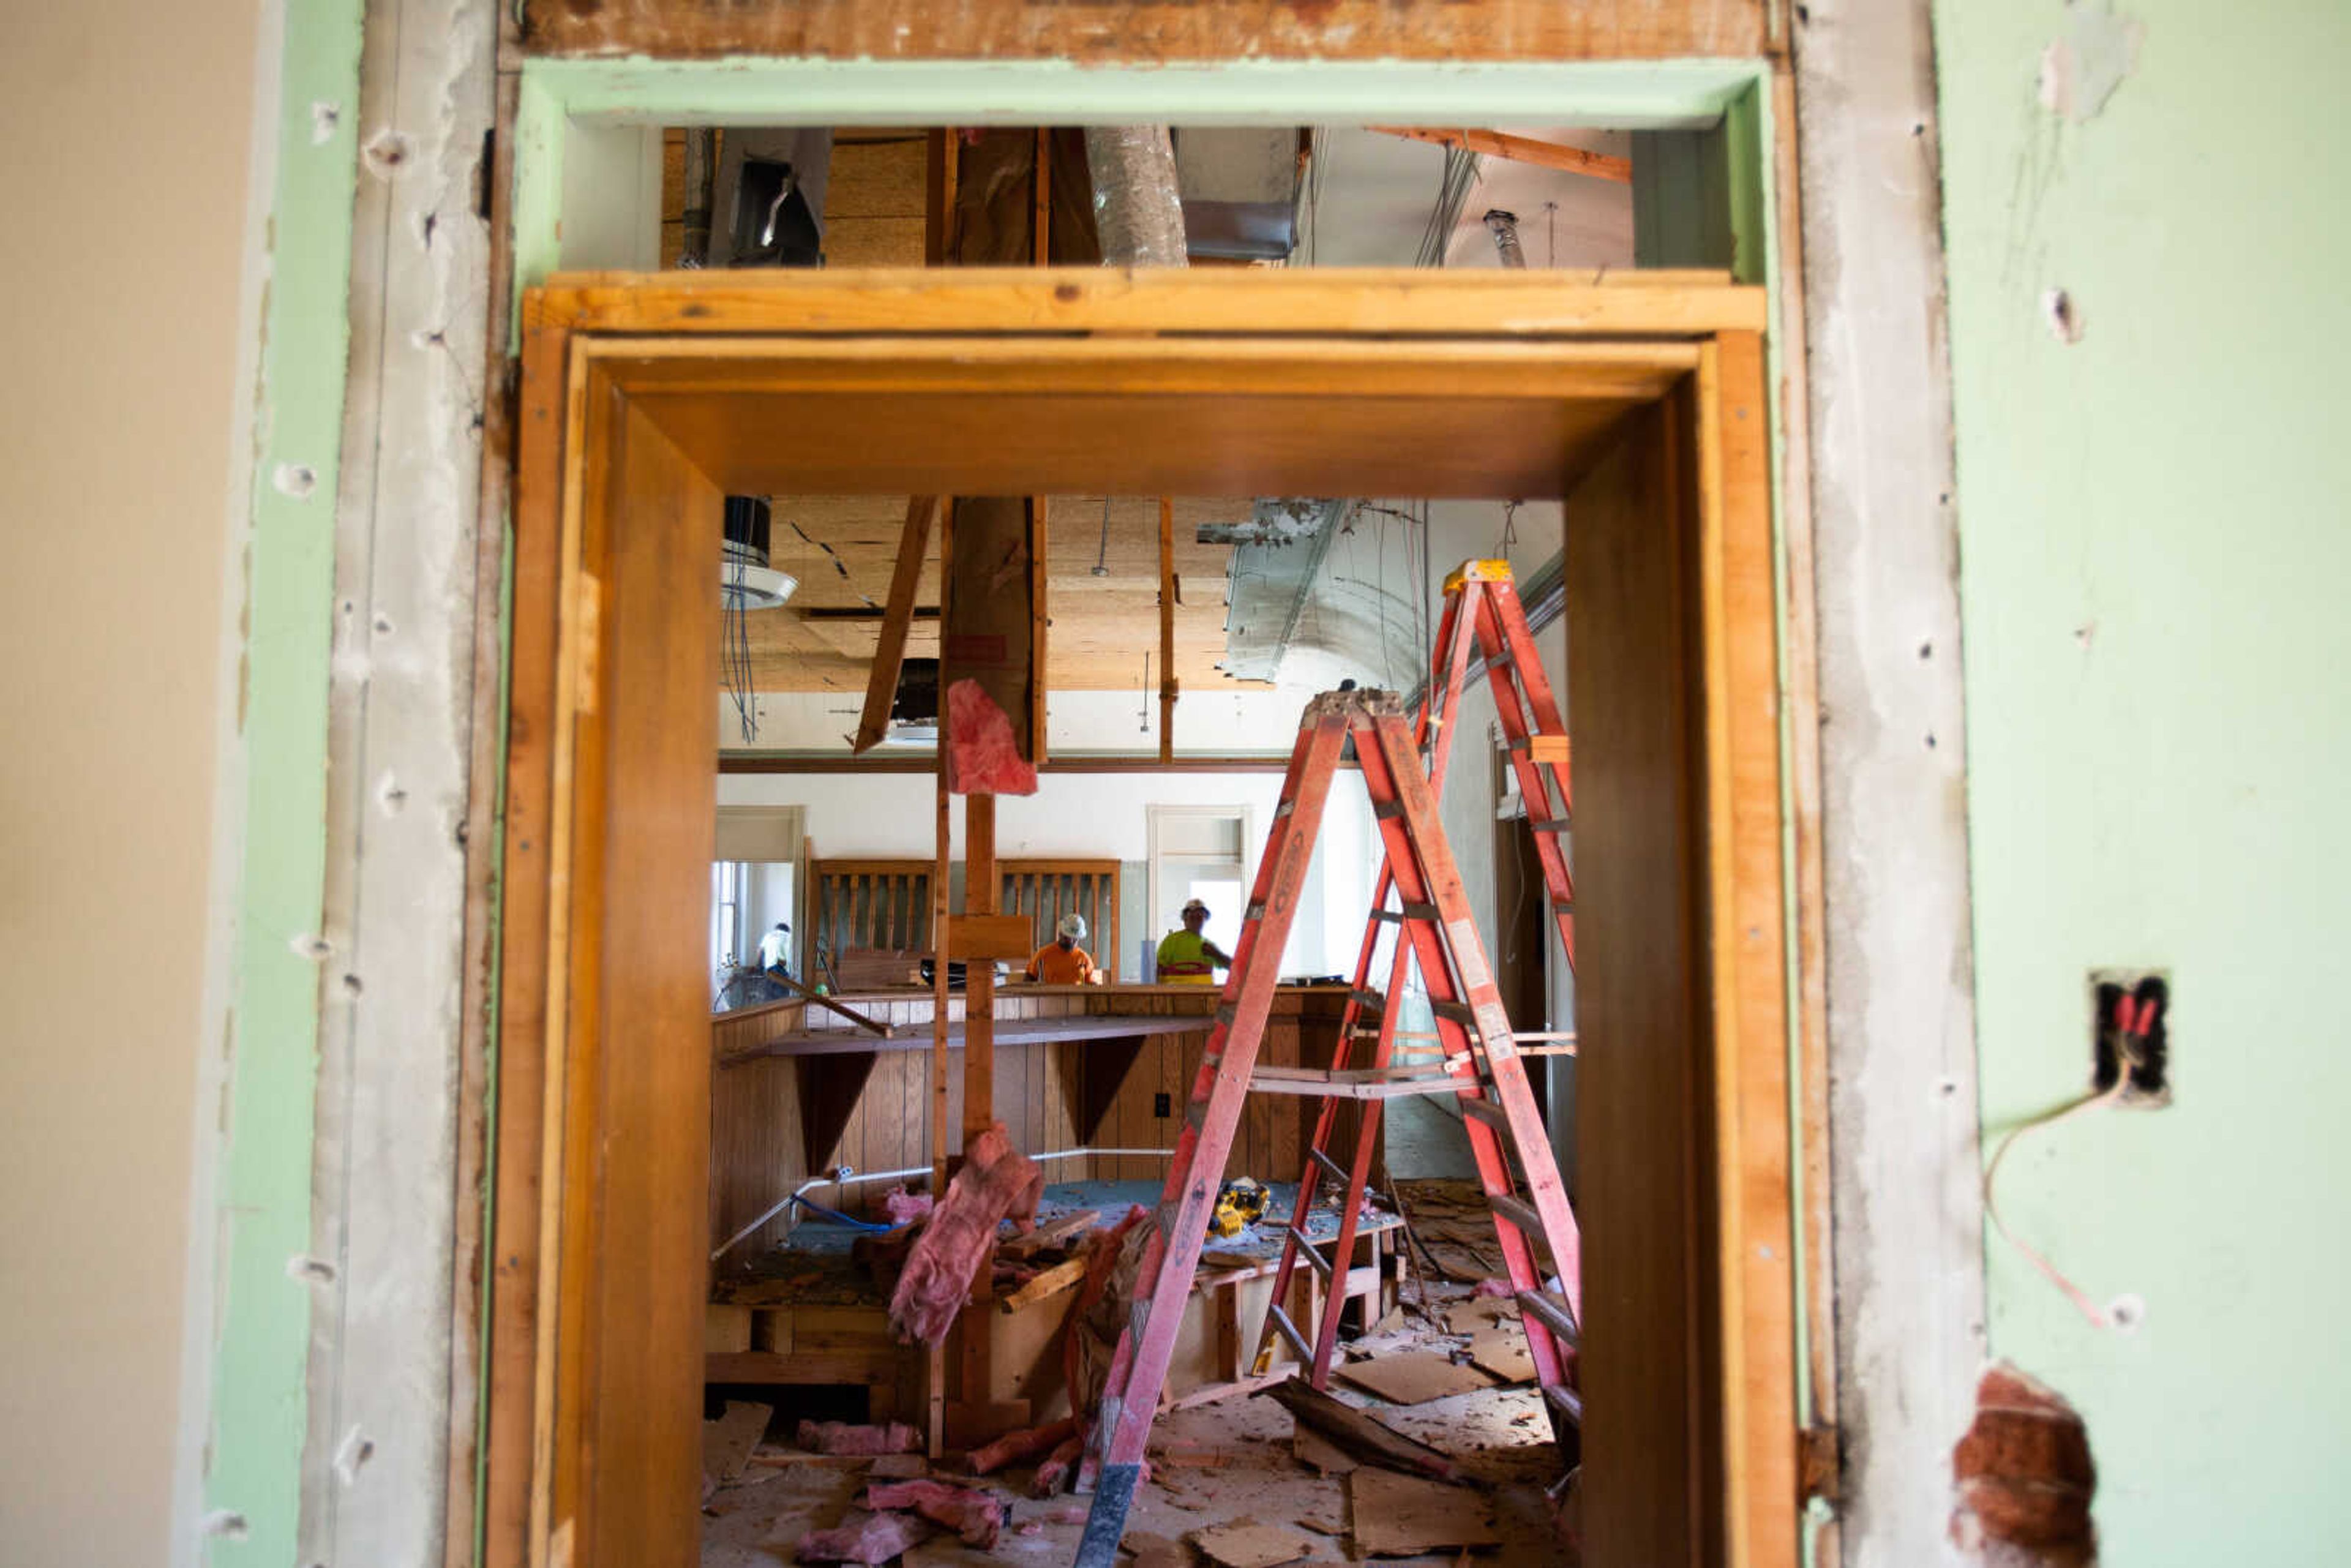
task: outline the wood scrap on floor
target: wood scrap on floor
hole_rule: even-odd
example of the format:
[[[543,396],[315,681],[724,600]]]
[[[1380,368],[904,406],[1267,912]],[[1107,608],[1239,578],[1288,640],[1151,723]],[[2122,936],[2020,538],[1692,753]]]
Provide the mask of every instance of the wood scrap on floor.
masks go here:
[[[1083,1258],[1071,1258],[1039,1272],[1011,1293],[1001,1298],[998,1304],[1001,1311],[1009,1314],[1077,1287],[1083,1281],[1088,1265]]]
[[[1044,1251],[1073,1245],[1081,1241],[1085,1233],[1097,1226],[1101,1218],[1098,1211],[1084,1208],[1038,1223],[1032,1231],[1003,1242],[998,1248],[999,1255],[1011,1260],[1025,1260]]]
[[[1266,1393],[1290,1411],[1294,1419],[1308,1426],[1358,1458],[1388,1468],[1448,1480],[1459,1472],[1452,1460],[1436,1449],[1395,1431],[1380,1421],[1295,1377],[1272,1385]]]
[[[1295,1429],[1292,1438],[1292,1455],[1299,1461],[1324,1476],[1344,1476],[1358,1468],[1360,1462],[1328,1438],[1301,1423]]]
[[[1447,1332],[1454,1334],[1473,1336],[1499,1325],[1515,1325],[1520,1313],[1513,1300],[1488,1296],[1474,1296],[1447,1305],[1441,1312]]]
[[[1130,1568],[1190,1568],[1193,1560],[1189,1550],[1180,1542],[1154,1532],[1139,1531],[1128,1531],[1122,1543],[1122,1550],[1133,1554]]]
[[[1003,1124],[998,1123],[967,1143],[964,1161],[911,1249],[891,1297],[891,1324],[902,1343],[940,1344],[966,1301],[996,1241],[998,1224],[1008,1218],[1021,1232],[1029,1230],[1043,1187],[1043,1173],[1013,1147]]]
[[[1314,1538],[1291,1526],[1259,1523],[1251,1518],[1193,1531],[1187,1539],[1222,1568],[1275,1568],[1312,1554],[1317,1550]]]
[[[1445,1354],[1426,1351],[1378,1357],[1333,1368],[1337,1375],[1394,1404],[1411,1406],[1488,1386],[1492,1380],[1476,1368],[1457,1364]]]
[[[1481,1494],[1461,1488],[1361,1469],[1347,1479],[1353,1542],[1358,1551],[1367,1555],[1416,1555],[1436,1550],[1499,1544],[1490,1506]]]
[[[774,1416],[773,1407],[765,1404],[728,1401],[718,1419],[704,1422],[702,1437],[703,1470],[706,1478],[720,1481],[735,1480],[743,1474]]]

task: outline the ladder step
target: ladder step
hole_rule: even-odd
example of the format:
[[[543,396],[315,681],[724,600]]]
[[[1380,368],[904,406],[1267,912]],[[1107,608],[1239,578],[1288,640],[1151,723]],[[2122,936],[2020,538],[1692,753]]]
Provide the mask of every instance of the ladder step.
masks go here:
[[[1506,1133],[1510,1130],[1507,1112],[1503,1106],[1492,1099],[1463,1097],[1459,1102],[1463,1112]]]
[[[1314,1358],[1313,1347],[1308,1343],[1280,1304],[1276,1303],[1269,1306],[1269,1317],[1277,1331],[1289,1344],[1300,1361],[1311,1364]]]
[[[1379,993],[1364,989],[1356,989],[1352,992],[1352,999],[1360,1007],[1384,1011],[1386,1005],[1385,998]]]
[[[1432,1011],[1437,1017],[1474,1028],[1478,1021],[1474,1009],[1465,1003],[1454,1000],[1432,998],[1429,1004]]]
[[[1409,920],[1436,920],[1438,916],[1437,907],[1432,903],[1423,902],[1405,902],[1399,910],[1384,909],[1374,912],[1373,919],[1395,924]]]
[[[1547,1385],[1542,1388],[1546,1400],[1570,1422],[1580,1428],[1583,1413],[1583,1400],[1575,1391],[1560,1385]]]
[[[1563,1296],[1548,1291],[1524,1290],[1517,1292],[1517,1299],[1523,1312],[1539,1322],[1556,1338],[1573,1347],[1580,1343],[1580,1332],[1573,1312]]]
[[[1333,1263],[1320,1253],[1312,1240],[1293,1222],[1288,1228],[1288,1235],[1295,1244],[1300,1254],[1327,1281],[1332,1274]]]
[[[1506,1195],[1489,1195],[1488,1202],[1494,1213],[1531,1237],[1547,1239],[1539,1213],[1529,1204],[1516,1197]]]
[[[1404,808],[1398,800],[1386,801],[1374,801],[1373,805],[1374,816],[1379,820],[1392,820],[1404,816]]]
[[[1571,818],[1562,817],[1553,819],[1530,820],[1529,826],[1533,832],[1565,833],[1571,830]]]
[[[1316,1146],[1310,1149],[1311,1156],[1331,1177],[1343,1187],[1350,1182],[1350,1173],[1341,1166],[1322,1148]]]
[[[1429,1071],[1420,1065],[1385,1068],[1330,1070],[1260,1065],[1251,1074],[1249,1087],[1252,1092],[1366,1101],[1458,1092],[1461,1082],[1448,1073]]]

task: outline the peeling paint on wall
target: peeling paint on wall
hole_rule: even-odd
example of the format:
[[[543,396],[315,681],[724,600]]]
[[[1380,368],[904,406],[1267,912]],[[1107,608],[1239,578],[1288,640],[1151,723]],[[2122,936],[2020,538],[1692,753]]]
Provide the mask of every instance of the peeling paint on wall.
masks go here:
[[[2065,6],[2064,29],[2042,54],[2038,99],[2047,110],[2078,124],[2097,116],[2136,66],[2145,30],[2140,21],[2113,12],[2105,4],[2074,0]]]

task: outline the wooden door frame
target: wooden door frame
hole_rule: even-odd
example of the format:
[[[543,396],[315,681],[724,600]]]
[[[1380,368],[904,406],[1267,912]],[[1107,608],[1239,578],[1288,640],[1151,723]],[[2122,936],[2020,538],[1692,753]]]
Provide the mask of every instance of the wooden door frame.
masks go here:
[[[514,617],[486,1526],[489,1563],[662,1561],[644,1497],[671,1484],[690,1508],[693,1436],[629,1403],[650,1388],[697,1386],[708,1072],[698,1052],[601,1052],[604,1028],[660,1042],[676,1008],[607,980],[606,946],[663,943],[658,909],[601,899],[601,878],[672,853],[706,861],[716,788],[622,819],[606,811],[630,765],[686,771],[688,757],[638,758],[616,736],[628,716],[694,695],[690,711],[708,719],[716,659],[647,633],[646,594],[716,595],[700,550],[652,548],[653,528],[716,499],[714,484],[631,398],[630,367],[747,338],[856,346],[868,377],[893,340],[956,332],[1081,347],[1181,335],[1196,350],[1380,346],[1396,362],[1497,343],[1549,345],[1562,361],[1612,345],[1672,349],[1662,362],[1688,366],[1657,404],[1673,497],[1650,495],[1661,584],[1689,691],[1658,755],[1676,768],[1687,819],[1665,830],[1684,866],[1692,1099],[1682,1107],[1702,1304],[1684,1323],[1695,1431],[1711,1442],[1688,1470],[1687,1549],[1691,1562],[1789,1565],[1797,1556],[1785,926],[1764,292],[1696,275],[1261,273],[970,272],[953,275],[580,275],[531,291],[523,307],[523,400],[515,516]],[[657,1110],[658,1134],[601,1113],[618,1104]],[[661,1218],[664,1193],[687,1224]]]

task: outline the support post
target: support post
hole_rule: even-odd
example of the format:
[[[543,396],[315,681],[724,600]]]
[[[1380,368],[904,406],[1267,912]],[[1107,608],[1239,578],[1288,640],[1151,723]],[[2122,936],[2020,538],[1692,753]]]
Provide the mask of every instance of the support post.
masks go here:
[[[939,507],[939,497],[917,496],[910,499],[867,688],[852,754],[862,754],[875,746],[886,733],[933,521]]]
[[[1173,561],[1173,498],[1164,497],[1160,500],[1158,531],[1160,653],[1159,731],[1160,760],[1165,763],[1173,760],[1173,719],[1179,687],[1173,670],[1174,643],[1175,574]]]

